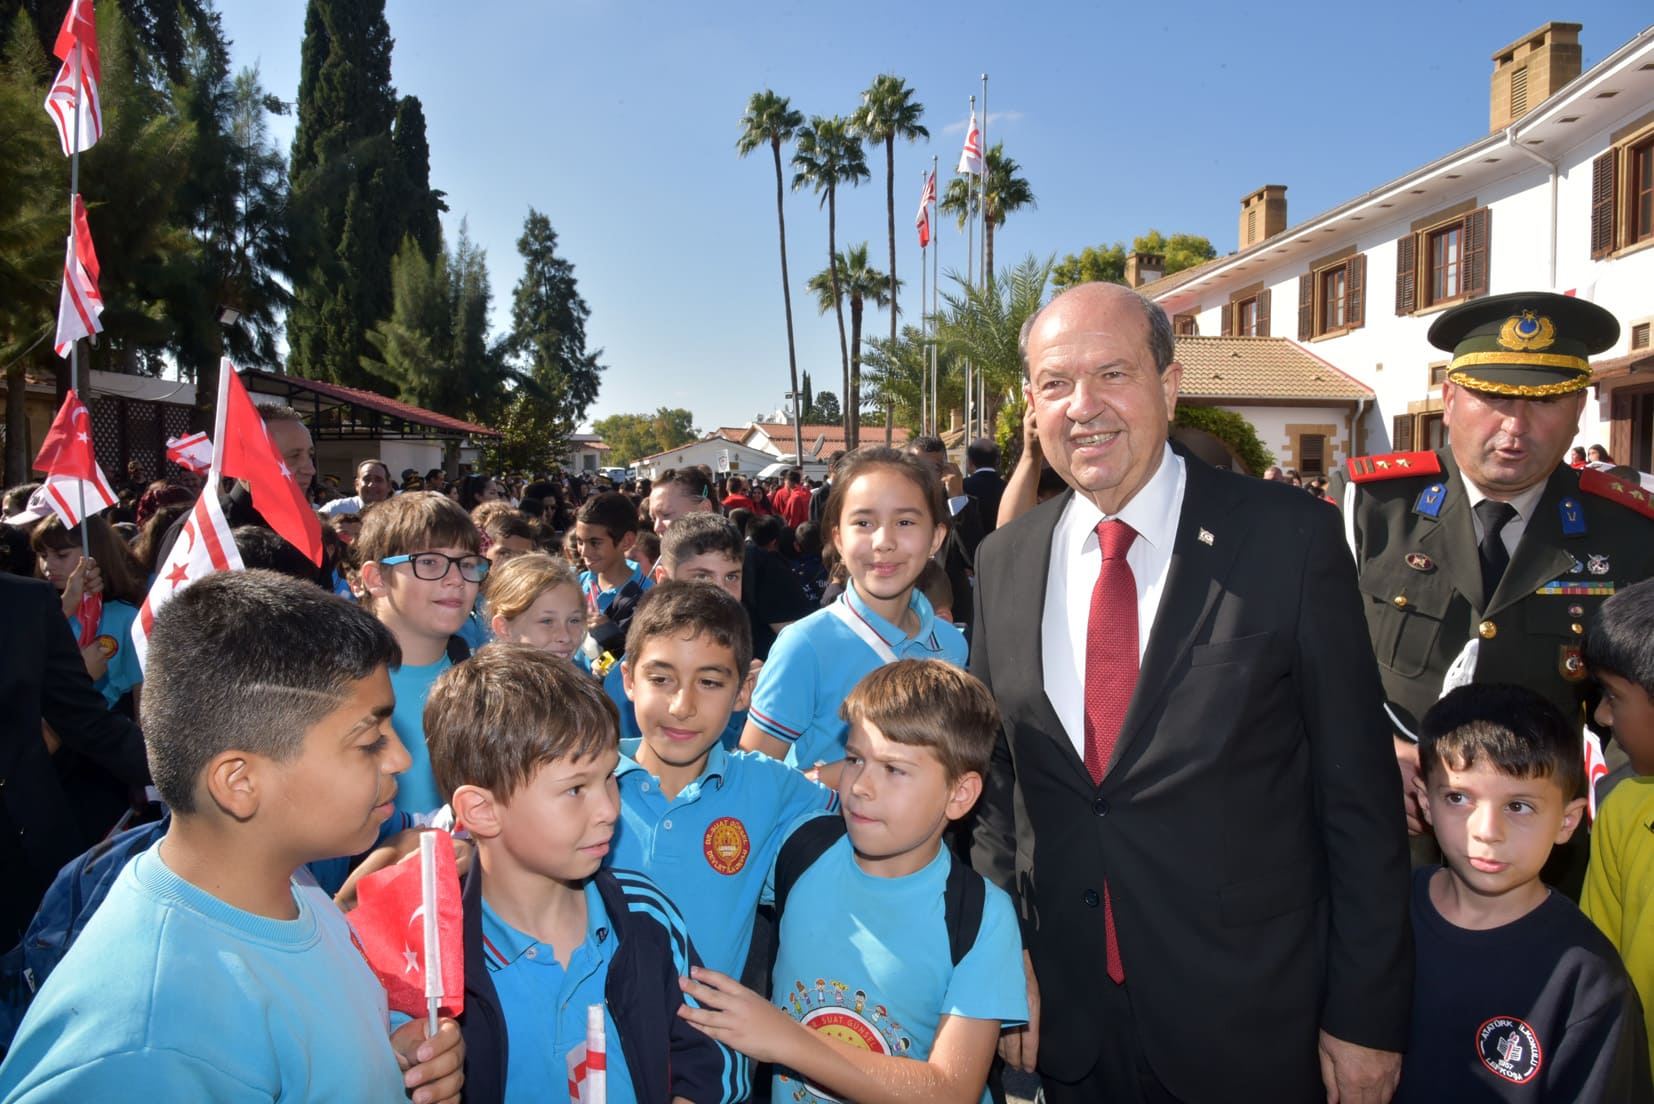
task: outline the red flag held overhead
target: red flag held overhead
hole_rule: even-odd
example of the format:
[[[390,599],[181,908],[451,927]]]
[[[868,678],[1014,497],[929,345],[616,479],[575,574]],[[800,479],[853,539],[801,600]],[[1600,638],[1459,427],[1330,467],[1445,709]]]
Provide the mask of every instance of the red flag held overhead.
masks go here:
[[[252,492],[252,504],[273,530],[319,565],[323,556],[319,518],[269,436],[262,419],[229,359],[221,360],[221,398],[226,404],[221,442],[221,474],[246,481]]]
[[[92,0],[72,0],[54,46],[54,53],[63,63],[54,81],[44,106],[59,134],[61,147],[65,156],[91,149],[102,135],[102,119],[99,92],[101,73]],[[77,135],[76,114],[79,118]]]

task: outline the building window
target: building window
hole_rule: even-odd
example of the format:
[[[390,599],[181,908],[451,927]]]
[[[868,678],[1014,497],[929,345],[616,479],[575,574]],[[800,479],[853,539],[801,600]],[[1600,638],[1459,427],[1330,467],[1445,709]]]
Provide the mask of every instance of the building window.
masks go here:
[[[1429,365],[1429,382],[1432,389],[1438,387],[1446,381],[1450,361],[1440,361]]]
[[[1631,209],[1629,221],[1629,241],[1634,244],[1654,237],[1654,138],[1628,151],[1631,170]]]
[[[1630,331],[1630,349],[1634,351],[1648,349],[1651,344],[1651,322],[1646,320],[1632,324]]]
[[[1365,254],[1355,254],[1330,265],[1320,267],[1299,278],[1299,340],[1304,341],[1361,327],[1364,323],[1364,295],[1366,260]]]
[[[1235,335],[1242,336],[1258,336],[1257,329],[1257,301],[1255,297],[1238,302],[1235,306]]]
[[[1297,453],[1299,473],[1304,476],[1319,475],[1325,474],[1326,436],[1318,434],[1304,434],[1299,437]]]
[[[1646,129],[1600,155],[1592,163],[1590,235],[1591,256],[1594,260],[1606,257],[1619,250],[1654,240],[1654,131]]]
[[[1192,313],[1185,313],[1174,316],[1173,320],[1173,331],[1176,336],[1194,336],[1198,334],[1196,316]]]
[[[1481,207],[1418,229],[1400,239],[1397,244],[1396,312],[1401,315],[1487,294],[1489,282],[1490,209]]]
[[[1255,286],[1250,289],[1243,290],[1222,307],[1220,332],[1222,336],[1249,336],[1266,337],[1270,335],[1270,314],[1271,290]]]

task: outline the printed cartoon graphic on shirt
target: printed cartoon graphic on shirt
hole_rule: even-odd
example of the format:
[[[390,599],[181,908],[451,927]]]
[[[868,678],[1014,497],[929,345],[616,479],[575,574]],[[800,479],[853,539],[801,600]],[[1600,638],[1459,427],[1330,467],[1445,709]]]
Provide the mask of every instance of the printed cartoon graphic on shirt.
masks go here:
[[[797,978],[788,992],[788,1003],[797,1019],[805,1026],[845,1045],[882,1055],[905,1056],[913,1046],[913,1040],[901,1024],[890,1018],[887,1008],[865,990],[836,979],[815,978],[812,984]],[[777,1078],[788,1090],[786,1098],[797,1104],[838,1104],[839,1099],[807,1081],[781,1072]]]
[[[708,864],[720,874],[732,876],[743,868],[750,853],[750,839],[745,827],[739,819],[726,816],[715,819],[708,827],[703,838],[703,851]]]
[[[1543,1064],[1543,1051],[1535,1032],[1525,1021],[1511,1017],[1498,1016],[1488,1020],[1479,1028],[1476,1042],[1479,1055],[1484,1066],[1499,1078],[1517,1084],[1527,1083],[1537,1075]]]

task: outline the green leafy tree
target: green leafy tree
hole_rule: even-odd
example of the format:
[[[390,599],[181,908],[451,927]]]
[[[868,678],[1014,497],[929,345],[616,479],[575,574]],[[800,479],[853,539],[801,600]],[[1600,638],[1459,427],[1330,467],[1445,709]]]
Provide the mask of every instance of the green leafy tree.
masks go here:
[[[852,116],[852,124],[863,138],[870,142],[883,144],[887,162],[887,229],[889,257],[890,346],[895,347],[898,337],[897,310],[897,261],[894,188],[894,144],[897,137],[909,142],[930,138],[928,130],[919,123],[925,107],[914,100],[914,93],[901,78],[891,74],[879,75],[864,93],[862,105]],[[887,446],[891,443],[893,418],[883,418],[885,430],[884,439]],[[885,395],[882,404],[888,412],[890,397]]]
[[[1005,156],[1002,141],[989,149],[986,155],[986,203],[987,217],[984,221],[984,269],[991,274],[995,272],[994,239],[996,230],[1003,226],[1008,216],[1025,207],[1036,207],[1037,203],[1028,181],[1020,175],[1022,168],[1015,160]],[[976,214],[983,201],[983,187],[973,175],[953,178],[948,184],[938,205],[939,210],[955,214],[960,229]]]
[[[843,387],[847,395],[857,394],[851,376],[852,366],[842,307],[843,297],[838,285],[836,235],[836,193],[841,185],[854,186],[870,177],[861,141],[844,118],[813,116],[808,124],[798,130],[792,162],[796,170],[792,185],[794,191],[809,186],[817,192],[828,212],[829,275],[833,284],[832,304],[836,313],[841,351]],[[855,448],[858,440],[859,403],[846,403],[844,414],[844,427],[849,448]]]
[[[442,248],[440,214],[448,210],[441,191],[431,189],[429,179],[429,147],[426,130],[426,121],[421,102],[416,96],[402,97],[397,106],[392,142],[396,182],[405,204],[403,223],[405,233],[412,236],[427,258],[434,258]]]
[[[146,54],[155,60],[161,82],[183,81],[189,65],[190,36],[204,33],[216,19],[210,0],[120,0],[114,5]],[[16,32],[20,29],[34,38],[42,56],[49,57],[72,0],[0,0],[0,50],[9,50],[19,39]],[[102,3],[97,17],[100,33],[112,5]],[[19,25],[14,18],[20,13],[33,15],[33,21]],[[55,73],[58,63],[52,59],[49,72],[40,75],[43,80]]]
[[[456,412],[466,410],[470,403],[455,368],[452,290],[446,251],[440,251],[434,260],[427,260],[418,242],[410,233],[393,259],[391,270],[393,308],[390,318],[377,324],[366,336],[379,358],[363,357],[363,368],[391,385],[392,394],[403,401],[429,409]]]
[[[683,409],[660,407],[652,414],[621,414],[595,421],[592,427],[612,449],[615,462],[627,466],[642,458],[682,446],[698,439],[699,434],[694,425],[692,412]]]
[[[836,255],[834,265],[810,278],[809,287],[816,294],[819,311],[823,313],[841,306],[837,297],[842,296],[848,300],[851,315],[850,386],[848,394],[857,397],[857,406],[861,401],[861,338],[864,307],[870,301],[877,309],[890,305],[888,277],[868,264],[868,243],[864,242]],[[851,415],[853,426],[860,426],[860,410]],[[847,436],[848,447],[856,448],[856,439]]]
[[[1127,252],[1158,254],[1165,257],[1164,275],[1170,275],[1217,257],[1217,250],[1207,238],[1181,232],[1167,237],[1152,229],[1134,238],[1129,251],[1122,242],[1085,248],[1080,254],[1067,254],[1053,269],[1053,283],[1060,289],[1088,282],[1124,283]]]
[[[871,385],[890,397],[893,422],[908,428],[915,435],[919,434],[925,400],[929,392],[929,339],[914,326],[903,326],[895,346],[882,338],[870,341],[865,355],[864,375]],[[939,408],[946,409],[961,405],[963,398],[963,375],[952,371],[949,357],[943,356],[938,365]]]
[[[1179,403],[1172,422],[1175,426],[1202,430],[1211,434],[1225,444],[1247,468],[1250,474],[1259,475],[1276,462],[1275,456],[1265,446],[1250,422],[1240,414],[1222,408]]]
[[[984,375],[990,415],[1005,399],[1020,390],[1022,366],[1018,343],[1023,323],[1042,306],[1055,259],[1030,257],[988,282],[986,288],[969,283],[957,273],[949,273],[956,290],[941,293],[942,305],[937,319],[936,338],[945,357],[957,365],[969,360],[975,371]]]
[[[816,394],[804,420],[805,424],[818,425],[831,425],[841,422],[842,416],[841,405],[837,396],[832,391],[821,391]]]
[[[751,95],[741,122],[742,132],[737,142],[737,154],[743,158],[761,146],[767,146],[771,149],[776,181],[776,201],[779,235],[784,308],[786,323],[791,390],[795,395],[800,391],[787,259],[784,208],[784,181],[781,159],[782,144],[792,141],[803,120],[802,114],[791,108],[789,99],[768,89]],[[803,451],[795,418],[794,440],[796,456]]]

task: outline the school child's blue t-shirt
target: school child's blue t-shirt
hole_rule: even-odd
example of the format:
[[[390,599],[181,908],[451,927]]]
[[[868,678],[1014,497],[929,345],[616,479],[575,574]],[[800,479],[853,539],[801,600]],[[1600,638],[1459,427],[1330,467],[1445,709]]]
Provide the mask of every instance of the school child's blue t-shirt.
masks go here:
[[[411,763],[408,769],[397,776],[398,790],[394,803],[396,810],[409,813],[431,813],[445,803],[436,785],[423,729],[423,711],[431,687],[438,677],[453,664],[445,654],[436,663],[422,666],[405,664],[389,671],[395,700],[391,724],[410,755]]]
[[[946,845],[926,867],[903,878],[869,876],[856,863],[849,837],[840,839],[799,876],[789,892],[780,925],[771,1001],[805,1026],[880,1054],[927,1059],[943,1014],[1001,1022],[1002,1026],[1026,1022],[1028,1013],[1020,934],[1010,897],[989,883],[977,940],[956,967],[952,962],[943,903],[946,881],[953,859]],[[829,1104],[835,1099],[779,1065],[772,1082],[771,1101],[797,1104]]]
[[[499,1000],[507,1041],[507,1073],[504,1098],[508,1101],[546,1101],[563,1099],[568,1093],[567,1054],[586,1040],[588,1005],[604,1005],[607,1100],[614,1104],[629,1104],[636,1099],[619,1033],[606,1002],[606,979],[619,943],[594,882],[588,879],[584,892],[587,912],[586,939],[570,953],[567,969],[558,962],[553,948],[504,922],[483,899],[482,924],[485,964]]]
[[[818,762],[831,763],[842,760],[848,726],[839,716],[839,709],[855,685],[884,662],[871,646],[829,606],[783,629],[760,671],[750,707],[750,719],[765,732],[791,746],[785,762],[806,771]],[[916,587],[911,593],[910,607],[919,619],[919,630],[911,638],[868,607],[851,584],[838,599],[859,626],[883,640],[898,659],[943,659],[963,668],[968,650],[960,630],[936,618],[930,603]]]
[[[605,865],[645,872],[678,907],[705,966],[739,978],[749,951],[757,906],[772,899],[768,883],[780,847],[800,822],[838,809],[838,795],[774,759],[758,753],[728,752],[714,744],[701,775],[669,802],[661,792],[659,780],[636,761],[640,740],[622,740],[622,757],[617,773],[622,815]]]
[[[143,675],[132,641],[132,628],[138,616],[138,608],[126,602],[117,600],[106,600],[103,605],[95,640],[107,657],[107,670],[94,684],[112,709],[124,695],[143,682]],[[68,619],[70,630],[79,639],[80,620],[72,614]]]

